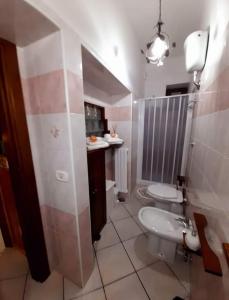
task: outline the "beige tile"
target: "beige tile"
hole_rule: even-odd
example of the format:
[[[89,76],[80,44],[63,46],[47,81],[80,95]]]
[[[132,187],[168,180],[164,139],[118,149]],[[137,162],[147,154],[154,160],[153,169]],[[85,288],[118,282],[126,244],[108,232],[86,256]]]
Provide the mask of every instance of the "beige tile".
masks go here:
[[[112,223],[108,223],[110,224],[106,224],[104,228],[101,233],[101,239],[97,242],[95,244],[95,249],[98,250],[99,250],[106,247],[111,246],[120,242],[120,240],[116,232]]]
[[[150,254],[147,250],[147,240],[148,238],[144,235],[139,235],[137,237],[124,242],[124,246],[127,251],[130,258],[136,270],[138,270],[159,260],[158,259],[158,258]]]
[[[43,299],[52,300],[62,300],[63,298],[63,276],[56,272],[53,272],[49,277],[44,283],[40,283],[33,280],[29,274],[29,278],[28,276],[26,287],[24,300],[39,300]]]
[[[101,289],[96,291],[95,291],[86,295],[82,296],[76,299],[79,300],[106,300],[103,289]]]
[[[25,256],[18,251],[14,249],[9,248],[5,248],[0,254],[0,280],[10,278],[16,277],[21,275],[25,275],[28,271],[28,264]]]
[[[138,273],[145,288],[147,292],[151,299],[164,300],[173,299],[176,295],[184,299],[187,293],[187,292],[176,278],[169,269],[164,262],[159,262],[150,266],[138,271]]]
[[[112,211],[112,213],[110,217],[112,221],[115,221],[130,217],[130,216],[128,212],[123,206],[123,205],[118,203],[117,205],[116,203],[116,205]]]
[[[135,198],[131,198],[127,203],[123,204],[126,209],[127,209],[130,214],[130,215],[134,216],[138,214],[139,211],[143,205],[136,199]]]
[[[23,299],[24,287],[25,287],[26,275],[21,277],[13,279],[0,281],[0,299],[3,300],[21,300]]]
[[[143,232],[148,232],[148,231],[140,222],[138,218],[138,216],[133,216],[133,218],[134,220],[141,229]]]
[[[70,281],[66,279],[64,279],[64,286],[65,300],[75,298],[93,291],[98,289],[102,287],[101,277],[100,276],[98,268],[96,261],[95,264],[94,269],[89,279],[84,288],[81,288]]]
[[[126,219],[125,219],[114,222],[114,225],[122,241],[129,239],[136,236],[143,233],[142,232],[142,231],[132,218],[128,218]]]
[[[133,274],[120,280],[105,287],[105,291],[107,299],[108,300],[125,300],[129,299],[134,300],[147,300],[148,298],[143,287],[142,286],[136,274]]]
[[[125,250],[121,244],[117,244],[117,245],[107,248],[101,250],[97,252],[98,263],[102,277],[103,283],[106,284],[113,282],[113,281],[121,278],[133,272],[134,270],[128,257],[125,251]]]

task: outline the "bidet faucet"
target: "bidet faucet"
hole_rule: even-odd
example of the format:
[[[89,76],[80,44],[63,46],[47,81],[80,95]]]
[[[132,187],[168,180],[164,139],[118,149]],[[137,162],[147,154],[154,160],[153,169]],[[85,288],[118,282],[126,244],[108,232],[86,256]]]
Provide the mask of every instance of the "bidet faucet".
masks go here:
[[[190,219],[188,218],[183,217],[179,217],[175,219],[176,221],[184,226],[184,228],[189,228],[190,224]]]

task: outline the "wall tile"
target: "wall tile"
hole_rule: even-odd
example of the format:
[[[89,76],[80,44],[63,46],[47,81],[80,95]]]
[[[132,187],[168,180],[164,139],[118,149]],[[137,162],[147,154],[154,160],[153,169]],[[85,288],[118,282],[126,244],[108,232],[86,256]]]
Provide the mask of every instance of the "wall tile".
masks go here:
[[[114,106],[108,106],[110,107],[106,107],[105,111],[106,117],[109,121],[130,121],[131,119],[131,106],[122,106],[118,107]]]
[[[91,229],[90,212],[89,205],[79,216],[79,222],[80,238],[81,256],[83,272],[83,285],[86,283],[89,278],[94,266],[94,259],[92,243],[91,234]]]
[[[69,98],[69,102],[70,112],[73,113],[79,113],[83,114],[84,112],[84,104],[83,85],[83,80],[79,76],[75,74],[70,71],[67,71],[68,90]]]
[[[26,78],[34,77],[40,75],[61,69],[63,68],[63,60],[61,46],[61,37],[60,30],[46,37],[27,46],[23,48],[18,48],[18,58],[21,77],[25,79]]]
[[[24,97],[26,112],[28,114],[38,114],[55,113],[59,113],[66,112],[66,104],[64,84],[64,75],[63,70],[58,70],[52,72],[37,76],[26,79],[23,79],[22,84],[24,91]]]

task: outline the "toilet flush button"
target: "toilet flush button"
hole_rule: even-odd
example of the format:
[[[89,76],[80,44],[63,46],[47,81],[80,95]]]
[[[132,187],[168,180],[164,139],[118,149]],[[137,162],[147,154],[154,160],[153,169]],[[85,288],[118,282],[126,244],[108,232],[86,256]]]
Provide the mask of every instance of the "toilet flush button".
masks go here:
[[[58,181],[67,182],[68,182],[69,178],[69,176],[67,172],[66,171],[58,170],[56,172],[56,178]]]

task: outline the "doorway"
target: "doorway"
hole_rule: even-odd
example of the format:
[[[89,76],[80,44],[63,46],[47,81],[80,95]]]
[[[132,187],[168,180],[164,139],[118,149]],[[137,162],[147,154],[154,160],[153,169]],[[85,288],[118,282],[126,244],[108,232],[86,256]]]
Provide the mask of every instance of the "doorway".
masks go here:
[[[41,282],[47,279],[50,273],[49,268],[43,230],[41,216],[31,153],[22,92],[17,59],[16,46],[10,42],[0,39],[0,156],[1,160],[0,165],[0,225],[5,247],[15,247],[24,252],[27,258],[32,278]]]

